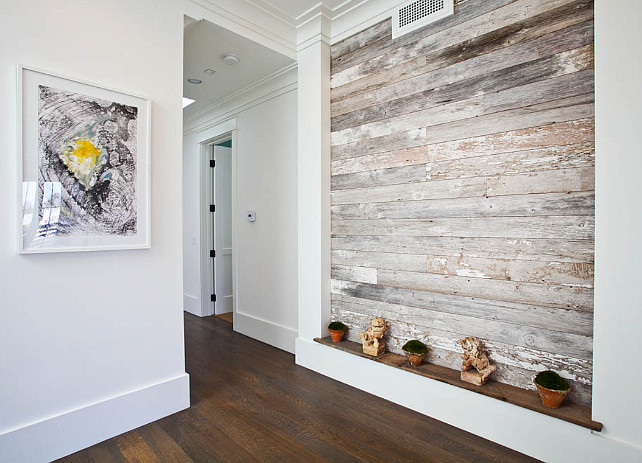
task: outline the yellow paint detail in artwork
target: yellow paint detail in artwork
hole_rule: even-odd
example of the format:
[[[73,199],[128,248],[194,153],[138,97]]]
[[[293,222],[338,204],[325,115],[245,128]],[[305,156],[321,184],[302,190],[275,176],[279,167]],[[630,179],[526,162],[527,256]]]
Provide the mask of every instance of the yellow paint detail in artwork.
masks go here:
[[[96,160],[101,155],[100,150],[96,148],[90,140],[84,139],[80,139],[75,141],[77,148],[70,154],[77,157],[79,161],[83,164],[96,164]]]
[[[93,144],[91,140],[84,138],[79,138],[74,140],[65,147],[62,154],[62,159],[69,170],[79,181],[86,188],[93,186],[96,180],[94,175],[105,161],[105,157],[101,151]]]

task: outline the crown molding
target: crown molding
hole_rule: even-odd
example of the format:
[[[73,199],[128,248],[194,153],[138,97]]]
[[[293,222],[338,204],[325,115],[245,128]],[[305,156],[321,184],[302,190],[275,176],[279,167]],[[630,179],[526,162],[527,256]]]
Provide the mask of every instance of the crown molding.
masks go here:
[[[205,19],[249,39],[291,58],[296,59],[296,29],[293,24],[286,21],[273,12],[269,11],[250,0],[184,0],[184,14],[197,20]]]
[[[403,3],[399,0],[392,2],[388,0],[346,0],[335,8],[331,8],[321,1],[300,15],[296,16],[276,7],[266,0],[184,0],[186,7],[185,14],[196,19],[206,19],[296,60],[296,53],[317,41],[334,44],[391,16],[394,8]]]
[[[280,95],[297,87],[297,64],[294,63],[264,78],[189,116],[184,118],[184,136],[201,131],[209,127],[212,123],[239,113],[244,110]]]

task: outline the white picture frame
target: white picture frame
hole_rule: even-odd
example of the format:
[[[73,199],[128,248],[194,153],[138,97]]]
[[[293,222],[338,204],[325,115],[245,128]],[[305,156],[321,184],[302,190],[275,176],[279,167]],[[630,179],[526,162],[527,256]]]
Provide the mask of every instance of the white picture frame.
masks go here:
[[[63,252],[143,249],[151,247],[150,212],[150,164],[151,102],[147,98],[30,67],[17,65],[18,165],[18,249],[20,254]]]

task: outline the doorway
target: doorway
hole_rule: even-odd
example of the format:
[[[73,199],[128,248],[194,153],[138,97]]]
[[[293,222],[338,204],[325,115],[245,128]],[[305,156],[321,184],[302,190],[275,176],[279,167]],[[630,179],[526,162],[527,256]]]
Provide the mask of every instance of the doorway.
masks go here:
[[[209,145],[209,155],[208,164],[209,180],[207,184],[209,188],[209,222],[207,235],[209,244],[208,252],[210,261],[208,276],[210,293],[211,313],[215,315],[229,314],[233,313],[233,241],[232,210],[232,168],[233,150],[231,133]]]

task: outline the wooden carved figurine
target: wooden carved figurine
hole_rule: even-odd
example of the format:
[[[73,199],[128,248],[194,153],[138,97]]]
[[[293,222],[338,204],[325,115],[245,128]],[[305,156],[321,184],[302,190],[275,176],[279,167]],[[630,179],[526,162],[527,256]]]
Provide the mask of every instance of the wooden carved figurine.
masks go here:
[[[385,351],[385,346],[383,342],[383,337],[386,330],[386,323],[384,319],[380,317],[377,317],[371,320],[370,325],[365,332],[361,332],[359,335],[362,341],[363,349],[364,353],[374,356],[381,356]]]
[[[481,342],[476,337],[467,337],[459,341],[465,353],[460,355],[463,360],[461,368],[461,380],[480,386],[486,383],[492,373],[496,370],[496,366],[492,364],[483,349]],[[477,371],[469,371],[472,367]]]

